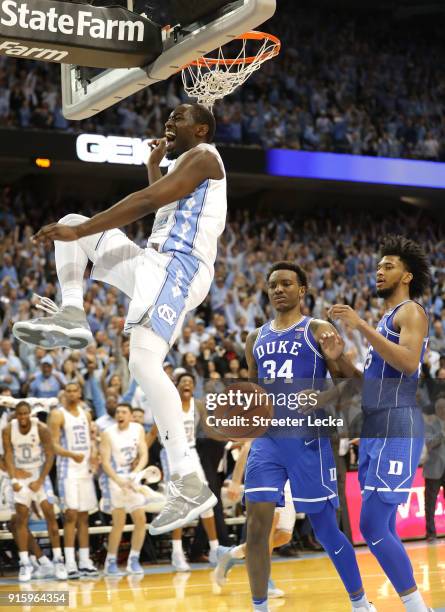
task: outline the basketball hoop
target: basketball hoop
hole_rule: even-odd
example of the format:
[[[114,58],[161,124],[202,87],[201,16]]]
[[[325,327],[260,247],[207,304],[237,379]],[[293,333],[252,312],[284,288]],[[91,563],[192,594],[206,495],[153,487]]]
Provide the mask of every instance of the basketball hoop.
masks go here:
[[[218,57],[201,57],[182,69],[182,77],[185,91],[189,97],[196,98],[198,103],[201,103],[208,107],[212,107],[216,100],[220,99],[232,93],[236,88],[242,84],[266,61],[278,55],[281,47],[281,40],[273,35],[258,31],[250,31],[235,38],[234,41],[241,41],[241,49],[235,58],[229,59],[224,56],[223,47],[217,49]],[[259,44],[256,54],[248,55],[248,41],[253,41]]]

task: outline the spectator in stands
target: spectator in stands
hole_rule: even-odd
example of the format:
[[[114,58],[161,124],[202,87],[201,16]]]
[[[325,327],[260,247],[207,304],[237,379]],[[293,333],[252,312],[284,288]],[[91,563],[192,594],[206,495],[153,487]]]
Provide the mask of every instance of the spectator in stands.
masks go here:
[[[10,389],[13,395],[17,396],[19,393],[21,385],[26,380],[26,374],[23,366],[21,360],[17,357],[12,349],[12,345],[10,340],[5,338],[1,341],[0,360],[0,383]]]
[[[437,498],[442,486],[445,495],[445,394],[443,393],[435,402],[435,414],[429,416],[425,416],[425,437],[427,449],[427,456],[423,466],[423,473],[425,480],[425,507],[426,529],[426,537],[428,542],[433,542],[437,539],[435,521],[435,514]]]
[[[25,388],[27,388],[31,397],[43,398],[56,397],[66,384],[65,376],[60,372],[54,371],[54,359],[49,355],[40,360],[40,364],[41,372],[31,376],[29,385],[25,383]]]

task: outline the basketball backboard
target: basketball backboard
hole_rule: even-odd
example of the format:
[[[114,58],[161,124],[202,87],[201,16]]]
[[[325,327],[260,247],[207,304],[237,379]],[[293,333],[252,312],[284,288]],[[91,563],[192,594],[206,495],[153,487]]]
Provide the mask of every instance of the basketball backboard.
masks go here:
[[[62,84],[63,114],[67,119],[80,120],[88,118],[98,113],[143,89],[168,78],[177,73],[186,65],[200,57],[226,44],[241,34],[257,27],[271,17],[276,9],[276,0],[236,0],[226,5],[225,10],[198,22],[188,24],[186,28],[172,27],[164,29],[162,54],[151,64],[142,68],[108,69],[86,80],[78,66],[63,64],[61,68],[62,72]],[[128,0],[128,9],[133,9],[133,0]]]

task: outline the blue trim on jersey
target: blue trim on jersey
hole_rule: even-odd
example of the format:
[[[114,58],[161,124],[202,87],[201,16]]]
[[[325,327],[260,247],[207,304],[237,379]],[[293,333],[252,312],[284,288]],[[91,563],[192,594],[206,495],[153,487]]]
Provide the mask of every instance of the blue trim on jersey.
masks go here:
[[[166,252],[170,251],[179,252],[189,255],[192,254],[198,232],[200,218],[204,208],[210,180],[206,179],[195,189],[193,193],[179,201],[174,217],[174,223],[165,242],[160,248],[160,252]]]

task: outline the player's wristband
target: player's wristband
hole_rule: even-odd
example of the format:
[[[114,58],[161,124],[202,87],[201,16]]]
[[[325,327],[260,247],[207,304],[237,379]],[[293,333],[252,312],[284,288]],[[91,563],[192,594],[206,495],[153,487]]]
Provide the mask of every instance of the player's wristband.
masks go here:
[[[11,478],[11,483],[12,485],[16,484],[20,484],[19,483],[18,479],[14,478],[12,480]]]

